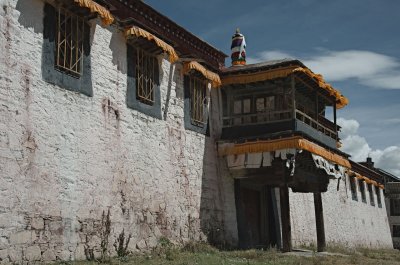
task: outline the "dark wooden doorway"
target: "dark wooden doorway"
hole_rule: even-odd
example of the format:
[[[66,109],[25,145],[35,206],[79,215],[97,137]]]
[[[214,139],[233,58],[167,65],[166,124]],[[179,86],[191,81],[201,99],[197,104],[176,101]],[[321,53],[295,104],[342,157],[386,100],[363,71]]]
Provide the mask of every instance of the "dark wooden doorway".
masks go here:
[[[265,185],[255,185],[244,179],[237,179],[235,182],[235,193],[237,214],[239,241],[239,247],[243,249],[258,248],[264,248],[276,247],[280,248],[280,226],[275,193],[273,187]]]

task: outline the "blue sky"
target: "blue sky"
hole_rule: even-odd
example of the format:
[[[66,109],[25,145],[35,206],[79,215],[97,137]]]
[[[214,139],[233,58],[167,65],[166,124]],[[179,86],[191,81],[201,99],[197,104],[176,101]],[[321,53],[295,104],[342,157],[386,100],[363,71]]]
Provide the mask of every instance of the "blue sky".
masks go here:
[[[400,176],[400,0],[339,0],[331,1],[321,0],[271,1],[259,0],[240,2],[221,0],[202,2],[191,0],[171,0],[167,1],[145,0],[145,2],[212,45],[230,55],[230,38],[238,26],[246,37],[248,62],[266,61],[270,59],[293,58],[300,59],[315,72],[323,74],[327,81],[349,98],[350,104],[338,112],[343,130],[341,137],[344,144],[343,150],[351,154],[356,161],[364,160],[367,155],[372,156],[379,166]],[[231,65],[228,59],[226,65]]]

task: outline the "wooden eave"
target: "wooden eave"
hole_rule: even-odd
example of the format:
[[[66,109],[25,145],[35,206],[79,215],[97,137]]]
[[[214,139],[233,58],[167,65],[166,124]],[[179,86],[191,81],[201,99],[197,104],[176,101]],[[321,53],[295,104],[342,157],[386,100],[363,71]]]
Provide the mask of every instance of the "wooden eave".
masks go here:
[[[141,1],[135,0],[103,0],[110,8],[111,13],[115,16],[122,27],[137,26],[141,27],[167,42],[175,48],[181,58],[188,57],[193,57],[204,61],[204,63],[215,71],[219,71],[224,65],[225,59],[227,55],[213,47],[209,44],[203,41],[182,27],[177,24],[167,17],[161,14],[148,5]]]
[[[282,61],[269,65],[264,65],[256,66],[260,64],[253,65],[239,66],[227,68],[222,69],[220,75],[222,79],[227,76],[247,74],[266,72],[267,71],[280,68],[293,66],[294,67],[298,67],[307,68],[301,61],[297,60],[282,60]],[[317,81],[311,78],[304,73],[300,72],[295,73],[295,78],[298,84],[302,84],[299,87],[301,92],[310,96],[313,91],[317,91],[324,99],[326,106],[333,106],[335,101],[335,97],[331,96],[328,92],[323,90],[319,88]],[[260,81],[256,83],[261,83]]]
[[[385,183],[384,182],[384,177],[376,171],[368,168],[367,167],[362,165],[359,163],[349,160],[352,168],[352,171],[356,172],[381,184]]]

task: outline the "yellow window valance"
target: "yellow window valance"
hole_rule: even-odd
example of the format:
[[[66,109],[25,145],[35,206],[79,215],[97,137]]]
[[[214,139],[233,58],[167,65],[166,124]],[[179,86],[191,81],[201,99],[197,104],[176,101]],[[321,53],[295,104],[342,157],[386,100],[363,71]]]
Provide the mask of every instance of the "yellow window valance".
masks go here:
[[[218,74],[215,73],[208,70],[203,66],[199,63],[195,61],[191,61],[189,62],[184,62],[183,69],[183,73],[186,74],[192,70],[195,70],[201,73],[204,77],[212,82],[212,86],[214,87],[218,87],[221,86],[221,80]]]
[[[92,0],[74,0],[74,2],[80,4],[78,5],[82,7],[89,8],[90,10],[90,12],[99,14],[99,15],[102,19],[102,20],[105,25],[109,25],[113,23],[114,19],[109,10],[97,3]]]
[[[261,72],[251,73],[222,77],[222,85],[240,84],[244,84],[253,82],[257,82],[279,78],[286,77],[292,73],[301,72],[313,79],[318,83],[319,87],[329,92],[328,93],[336,98],[336,105],[339,109],[344,107],[349,103],[348,99],[342,95],[339,91],[333,88],[330,84],[326,83],[321,75],[315,74],[307,68],[300,67],[294,66],[288,66],[290,67],[285,67],[273,69]]]
[[[307,68],[299,67],[295,69],[294,68],[293,72],[301,72],[312,78],[318,82],[319,87],[327,91],[330,95],[335,97],[337,102],[336,103],[337,108],[342,108],[348,104],[349,102],[347,98],[342,95],[339,91],[335,89],[329,84],[325,82],[322,75],[313,73],[312,71]]]
[[[125,31],[125,35],[127,39],[131,36],[141,37],[146,39],[150,41],[154,41],[157,46],[161,48],[164,52],[168,53],[169,57],[169,61],[172,63],[176,62],[179,58],[174,48],[173,47],[157,37],[145,30],[135,26],[133,26]]]
[[[371,184],[382,189],[384,189],[384,185],[380,184],[377,182],[356,172],[352,171],[349,171],[349,173],[357,178],[357,179],[365,181],[367,184]]]
[[[351,165],[347,159],[305,139],[299,136],[270,140],[261,140],[253,142],[242,143],[238,144],[218,144],[218,154],[221,156],[232,155],[236,155],[248,153],[254,153],[269,152],[278,150],[283,149],[299,149],[307,151],[320,156],[332,162],[350,169]]]

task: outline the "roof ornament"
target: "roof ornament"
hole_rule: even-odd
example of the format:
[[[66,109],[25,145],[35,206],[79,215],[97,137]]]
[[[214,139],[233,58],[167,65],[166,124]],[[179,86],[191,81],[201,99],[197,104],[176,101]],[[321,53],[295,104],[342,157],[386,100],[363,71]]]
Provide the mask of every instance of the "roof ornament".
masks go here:
[[[244,35],[240,33],[240,29],[238,28],[237,27],[236,32],[232,37],[231,52],[232,65],[235,66],[239,66],[246,65],[246,52],[245,47],[246,49],[246,44]]]

